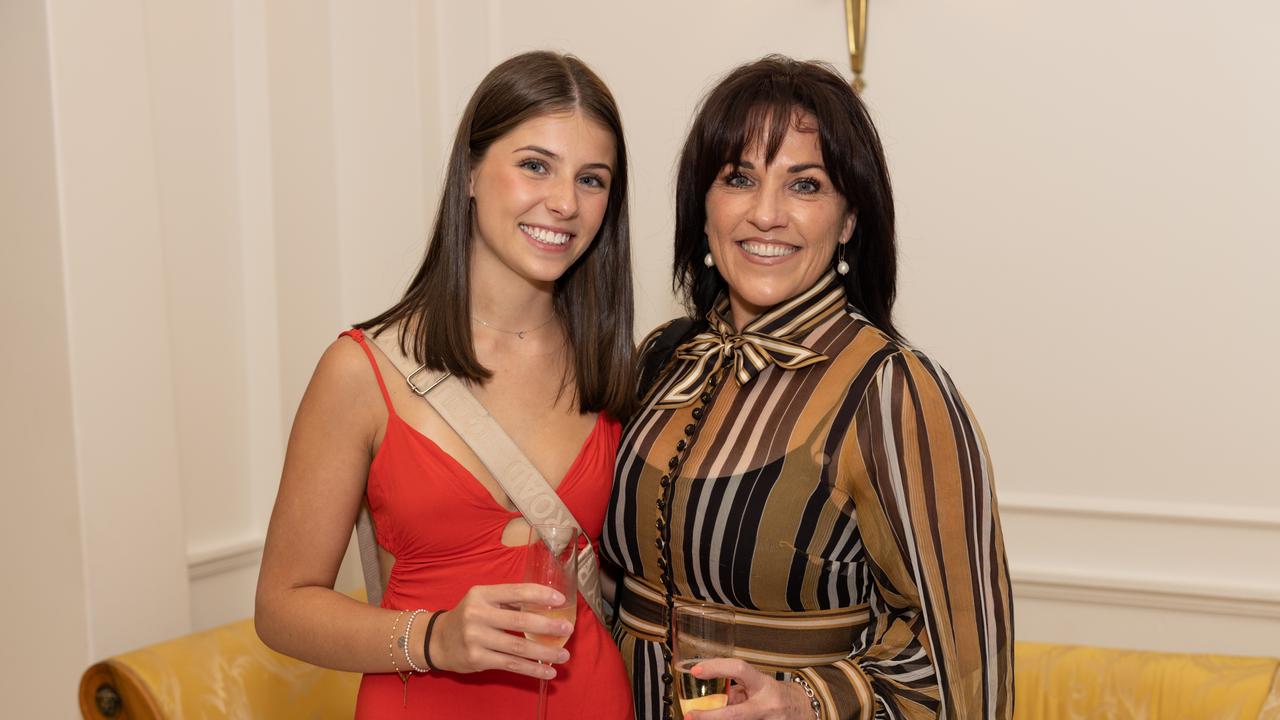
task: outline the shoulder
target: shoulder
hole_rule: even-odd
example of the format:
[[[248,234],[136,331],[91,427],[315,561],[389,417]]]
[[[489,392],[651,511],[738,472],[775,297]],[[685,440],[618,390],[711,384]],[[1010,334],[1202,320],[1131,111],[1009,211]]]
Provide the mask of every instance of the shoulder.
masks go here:
[[[357,408],[368,409],[375,417],[384,405],[370,358],[366,351],[354,337],[344,334],[329,344],[318,361],[307,389],[303,403],[330,409],[344,408],[348,411]]]
[[[835,318],[839,326],[840,334],[850,338],[850,345],[859,345],[868,350],[874,349],[879,355],[885,352],[896,353],[910,348],[906,343],[889,335],[864,315],[854,306],[848,303]]]
[[[886,334],[851,306],[845,309],[842,320],[851,324],[853,331],[845,334],[851,339],[839,350],[839,355],[853,371],[853,385],[857,386],[862,378],[862,392],[857,392],[851,400],[861,402],[865,393],[877,388],[883,390],[899,384],[914,394],[955,396],[959,395],[949,374],[937,360],[925,351],[905,341]]]
[[[637,361],[636,398],[642,400],[646,396],[661,374],[663,367],[668,364],[676,348],[695,326],[694,319],[681,316],[660,325],[648,334],[639,345],[636,355]]]
[[[371,375],[372,369],[369,358],[364,348],[352,335],[343,334],[330,343],[321,356],[313,374],[313,381],[322,380],[328,383],[343,385],[357,384]]]
[[[693,318],[679,317],[663,323],[650,332],[641,342],[637,349],[636,356],[644,373],[649,374],[665,363],[679,344],[695,330],[697,323]]]
[[[869,380],[907,350],[907,345],[878,328],[851,306],[847,307],[815,329],[803,344],[827,356],[831,361],[824,372],[834,373],[836,378],[847,377],[856,396],[855,401],[861,396],[856,390],[865,389]]]
[[[918,417],[927,424],[942,427],[955,422],[970,425],[974,423],[970,408],[948,372],[934,357],[919,349],[899,342],[896,350],[877,371],[874,382],[876,402],[899,408]]]
[[[687,332],[693,326],[694,320],[688,317],[677,317],[659,325],[649,332],[641,341],[638,346],[637,352],[640,357],[644,357],[653,350],[666,342],[675,340]]]

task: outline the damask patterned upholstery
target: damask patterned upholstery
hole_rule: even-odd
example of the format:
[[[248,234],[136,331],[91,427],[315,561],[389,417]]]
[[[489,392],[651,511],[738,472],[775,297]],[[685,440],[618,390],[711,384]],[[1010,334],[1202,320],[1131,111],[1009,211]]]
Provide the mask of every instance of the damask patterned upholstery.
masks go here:
[[[262,645],[249,619],[114,656],[89,668],[81,679],[80,702],[84,717],[144,720],[155,718],[352,718],[359,675],[321,669],[279,654]],[[1015,650],[1016,720],[1280,720],[1280,689],[1277,659],[1147,652],[1040,643],[1019,642]]]

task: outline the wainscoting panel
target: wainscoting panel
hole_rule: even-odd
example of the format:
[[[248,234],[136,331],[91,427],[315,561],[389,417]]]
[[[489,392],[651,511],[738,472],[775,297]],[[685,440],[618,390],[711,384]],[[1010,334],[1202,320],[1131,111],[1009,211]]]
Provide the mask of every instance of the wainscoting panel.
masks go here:
[[[1280,652],[1280,562],[1275,557],[1280,547],[1280,519],[1269,509],[1015,493],[1003,493],[1000,508],[1015,589],[1018,638],[1164,650],[1274,655]]]
[[[252,616],[254,612],[254,598],[264,542],[263,537],[252,537],[192,551],[188,555],[188,576],[191,584],[192,630],[198,631]],[[340,592],[351,592],[364,586],[357,546],[353,534],[334,585]]]

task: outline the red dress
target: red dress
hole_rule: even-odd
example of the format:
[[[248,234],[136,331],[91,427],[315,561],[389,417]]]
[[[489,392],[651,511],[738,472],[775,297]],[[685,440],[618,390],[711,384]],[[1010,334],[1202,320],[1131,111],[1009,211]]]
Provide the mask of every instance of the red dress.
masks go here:
[[[359,329],[343,333],[359,342],[370,359],[389,413],[385,436],[368,472],[367,497],[380,545],[396,557],[382,603],[383,609],[453,608],[473,585],[522,582],[525,549],[505,546],[499,541],[504,527],[520,514],[501,507],[468,470],[397,415],[371,351]],[[402,681],[393,673],[363,675],[354,716],[358,719],[405,718],[533,718],[536,709],[538,680],[502,670],[465,674],[440,671],[409,678],[406,708]],[[633,718],[630,686],[616,644],[580,596],[575,629],[566,644],[571,660],[557,667],[557,676],[549,682],[548,720]],[[556,491],[589,536],[598,539],[611,489],[614,460],[620,436],[620,424],[602,414]]]

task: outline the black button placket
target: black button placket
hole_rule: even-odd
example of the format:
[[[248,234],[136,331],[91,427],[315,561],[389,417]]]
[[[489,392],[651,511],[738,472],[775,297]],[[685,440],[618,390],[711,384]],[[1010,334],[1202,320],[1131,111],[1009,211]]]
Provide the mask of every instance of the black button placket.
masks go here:
[[[722,384],[723,376],[733,365],[727,364],[712,373],[707,382],[707,389],[700,394],[698,403],[691,412],[694,422],[686,425],[683,430],[683,435],[676,445],[676,452],[668,461],[666,474],[662,475],[659,482],[661,491],[656,502],[657,517],[655,525],[657,532],[656,548],[661,552],[658,560],[665,601],[665,633],[662,645],[662,655],[666,666],[661,677],[665,687],[663,699],[663,717],[674,718],[672,684],[674,671],[672,665],[674,602],[675,590],[672,567],[670,514],[676,479],[697,438],[708,412],[708,407]]]

